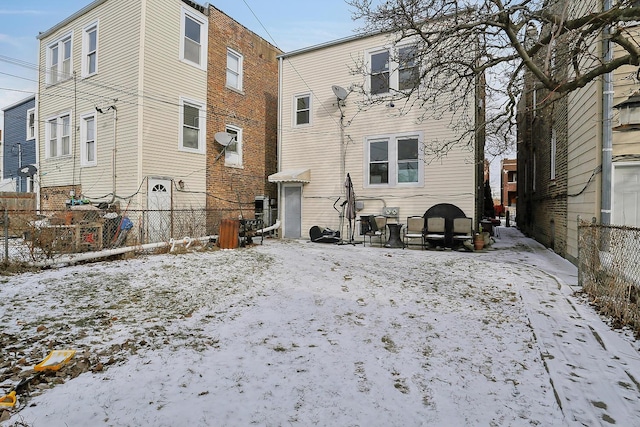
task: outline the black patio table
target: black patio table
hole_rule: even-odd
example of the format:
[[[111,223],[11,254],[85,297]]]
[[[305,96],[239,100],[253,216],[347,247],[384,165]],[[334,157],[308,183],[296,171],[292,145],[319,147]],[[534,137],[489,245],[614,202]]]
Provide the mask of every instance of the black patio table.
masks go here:
[[[387,242],[383,247],[390,248],[404,248],[404,244],[400,236],[400,231],[404,224],[398,223],[388,223],[387,226],[389,230],[389,238]]]

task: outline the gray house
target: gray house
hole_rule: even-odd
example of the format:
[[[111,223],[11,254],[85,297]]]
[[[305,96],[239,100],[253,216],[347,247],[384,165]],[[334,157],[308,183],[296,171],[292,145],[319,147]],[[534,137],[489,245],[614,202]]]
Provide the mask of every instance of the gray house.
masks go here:
[[[35,103],[35,94],[26,98],[3,109],[4,115],[4,135],[2,147],[2,191],[30,192],[34,191],[33,171],[35,171],[36,157],[37,121]]]

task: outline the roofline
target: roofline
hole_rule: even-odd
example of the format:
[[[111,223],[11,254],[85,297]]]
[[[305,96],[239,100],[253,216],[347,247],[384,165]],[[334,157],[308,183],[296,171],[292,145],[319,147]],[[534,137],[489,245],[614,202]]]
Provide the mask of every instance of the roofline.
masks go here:
[[[32,100],[36,101],[35,100],[36,96],[35,94],[29,96],[0,109],[3,111],[6,111],[10,109],[14,108],[20,105],[28,102]]]
[[[49,29],[43,32],[40,32],[36,37],[39,41],[46,37],[80,17],[101,4],[108,0],[96,0],[91,3],[63,20]]]
[[[217,7],[212,4],[206,3],[209,10],[209,14],[211,13],[209,9],[213,9],[223,15],[230,19],[235,23],[240,26],[246,31],[250,33],[256,37],[266,42],[270,46],[278,52],[282,52],[280,48],[275,45],[268,40],[258,34],[238,21],[230,15],[221,9]]]
[[[349,36],[331,41],[299,49],[289,52],[284,53],[278,56],[278,58],[285,58],[301,54],[334,46],[342,44],[351,42],[357,40],[363,39],[377,35],[387,33],[391,33],[391,31],[379,31],[377,32],[363,33]]]
[[[106,2],[108,0],[96,0],[69,16],[60,22],[44,32],[40,32],[36,37],[39,41],[50,35],[61,28],[100,5]],[[186,0],[188,1],[182,0],[185,4],[193,8],[194,8],[193,4],[200,6],[194,1]],[[208,10],[208,2],[203,6],[201,6],[203,10]],[[196,8],[196,10],[201,11]]]

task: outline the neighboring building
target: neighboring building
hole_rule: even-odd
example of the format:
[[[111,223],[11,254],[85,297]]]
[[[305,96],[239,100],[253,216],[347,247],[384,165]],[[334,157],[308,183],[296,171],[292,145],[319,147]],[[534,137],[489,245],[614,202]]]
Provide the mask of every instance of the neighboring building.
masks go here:
[[[4,139],[2,143],[2,187],[0,191],[36,192],[34,175],[37,161],[36,155],[38,122],[36,118],[36,96],[32,95],[3,109],[4,115]]]
[[[422,121],[419,107],[400,113],[400,106],[389,101],[365,106],[363,95],[349,89],[360,86],[379,97],[384,97],[394,90],[402,90],[403,78],[413,76],[410,66],[419,67],[418,63],[406,65],[401,74],[393,60],[396,55],[388,34],[375,34],[348,38],[280,55],[279,132],[279,172],[270,177],[270,181],[279,183],[279,214],[284,238],[306,238],[311,227],[318,226],[338,230],[341,225],[338,199],[345,196],[345,180],[348,172],[352,180],[357,202],[357,216],[385,214],[404,224],[408,216],[422,216],[431,207],[440,203],[452,203],[477,222],[482,203],[483,145],[471,140],[456,146],[445,157],[437,158],[426,155],[423,150],[425,142],[453,138],[457,135],[448,126],[452,118],[451,113],[440,120],[427,119]],[[382,67],[364,74],[352,72],[358,64],[375,64]],[[348,229],[346,219],[342,229],[344,237]],[[482,105],[471,99],[469,105]]]
[[[181,209],[218,209],[237,218],[238,205],[254,207],[254,197],[274,198],[276,189],[270,189],[266,177],[275,167],[277,61],[274,48],[215,8],[202,6],[189,0],[147,0],[141,3],[122,0],[97,0],[39,36],[41,76],[39,86],[40,141],[41,195],[43,209],[59,209],[79,199],[88,200],[94,204],[119,205],[121,209],[157,211],[160,217],[139,219],[147,227],[139,233],[142,241],[168,240],[175,216],[170,211]],[[215,161],[222,147],[213,142],[215,133],[224,131],[238,133],[238,142],[227,148],[220,163]],[[205,233],[191,228],[190,233]]]
[[[501,159],[501,178],[500,201],[500,205],[504,208],[505,212],[509,210],[510,217],[515,219],[516,215],[517,191],[517,159]]]
[[[236,218],[240,216],[252,220],[257,209],[263,209],[265,222],[270,223],[275,222],[275,215],[270,215],[272,202],[277,196],[276,185],[268,182],[267,177],[277,171],[277,131],[278,59],[279,50],[214,7],[210,7],[209,34],[209,69],[207,102],[211,109],[208,122],[207,188],[207,208],[222,210],[221,215],[228,218]],[[216,132],[226,132],[235,136],[235,141],[225,148],[214,140]]]
[[[634,118],[627,106],[633,105],[633,96],[640,88],[636,77],[637,67],[627,66],[619,69],[609,77],[604,76],[552,103],[543,103],[550,92],[537,88],[534,78],[528,76],[520,103],[518,121],[518,227],[526,233],[575,263],[578,256],[578,219],[608,224],[640,226],[640,140],[637,129],[640,125],[640,114]],[[568,66],[563,60],[562,43],[558,43],[558,50],[554,57],[558,73],[566,73]],[[603,44],[594,47],[603,56]],[[618,109],[625,112],[619,115]]]

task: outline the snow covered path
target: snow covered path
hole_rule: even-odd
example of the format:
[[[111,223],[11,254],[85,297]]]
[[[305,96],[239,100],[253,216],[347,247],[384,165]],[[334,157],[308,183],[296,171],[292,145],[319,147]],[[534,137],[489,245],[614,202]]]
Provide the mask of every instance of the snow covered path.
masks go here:
[[[77,348],[91,364],[102,362],[106,369],[90,371],[28,398],[23,409],[2,426],[24,419],[31,427],[84,425],[101,426],[277,426],[281,425],[362,426],[640,426],[639,343],[609,328],[583,299],[572,294],[577,282],[575,267],[513,229],[502,229],[494,249],[480,254],[315,244],[302,241],[270,241],[249,249],[140,257],[132,260],[78,266],[9,278],[0,286],[0,321],[5,327],[0,338],[11,341],[11,353],[0,349],[2,358],[41,356],[47,345]]]

